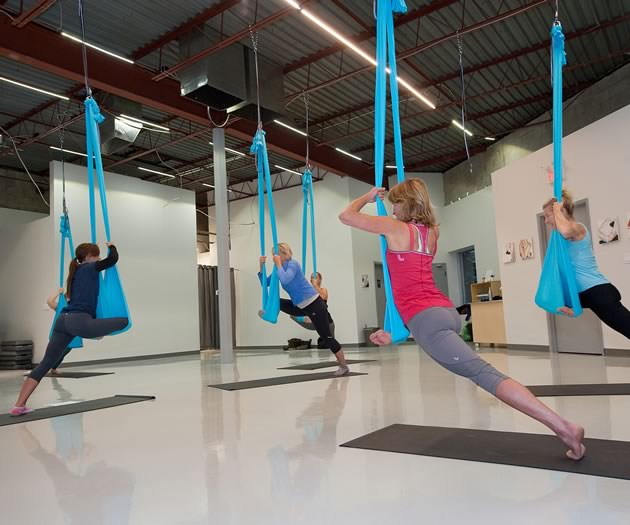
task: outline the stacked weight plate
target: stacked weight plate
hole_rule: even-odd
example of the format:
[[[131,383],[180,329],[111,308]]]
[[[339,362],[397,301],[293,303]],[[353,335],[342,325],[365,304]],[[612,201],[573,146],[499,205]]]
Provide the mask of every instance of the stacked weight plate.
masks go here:
[[[0,370],[5,370],[28,369],[32,368],[32,364],[33,342],[29,340],[25,341],[4,341],[0,347]]]

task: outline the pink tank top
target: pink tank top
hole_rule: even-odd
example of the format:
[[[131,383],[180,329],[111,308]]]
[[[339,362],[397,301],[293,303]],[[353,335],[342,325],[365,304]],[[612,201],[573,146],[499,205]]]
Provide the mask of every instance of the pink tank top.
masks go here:
[[[442,307],[453,308],[452,302],[434,285],[432,265],[435,253],[429,250],[429,238],[430,228],[424,225],[413,224],[409,223],[410,251],[393,251],[388,249],[386,256],[396,306],[405,324],[416,315],[424,310],[434,307]],[[418,241],[418,249],[414,250],[416,236]]]

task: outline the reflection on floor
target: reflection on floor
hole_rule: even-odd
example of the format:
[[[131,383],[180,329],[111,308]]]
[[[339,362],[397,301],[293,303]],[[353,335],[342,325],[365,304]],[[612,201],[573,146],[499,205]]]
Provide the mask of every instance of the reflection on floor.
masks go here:
[[[449,374],[412,346],[398,348],[348,350],[348,357],[379,360],[351,367],[368,375],[233,392],[207,388],[208,384],[292,374],[277,367],[330,359],[325,351],[238,353],[236,365],[221,365],[217,355],[106,365],[115,375],[78,380],[45,379],[31,401],[34,408],[61,401],[92,399],[117,394],[156,395],[156,401],[0,428],[3,481],[0,493],[0,517],[7,524],[153,525],[250,524],[409,524],[413,523],[522,524],[627,524],[630,513],[629,482],[538,470],[339,448],[339,444],[393,423],[419,424],[542,433],[547,429],[504,406],[469,382]],[[630,359],[593,356],[492,352],[484,354],[493,365],[526,384],[630,382]],[[590,437],[630,441],[630,396],[551,398],[544,401],[567,417],[583,423]],[[11,406],[22,382],[21,372],[0,373],[0,401],[4,411]]]

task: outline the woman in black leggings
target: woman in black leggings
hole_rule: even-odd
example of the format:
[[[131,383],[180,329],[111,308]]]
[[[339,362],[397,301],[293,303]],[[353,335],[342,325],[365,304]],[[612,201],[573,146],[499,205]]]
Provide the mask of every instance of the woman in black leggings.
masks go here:
[[[123,329],[128,325],[128,318],[112,318],[96,319],[96,311],[99,293],[100,279],[99,273],[115,265],[118,260],[118,252],[113,244],[108,243],[109,253],[106,259],[100,261],[100,249],[96,244],[84,243],[76,247],[75,257],[70,264],[66,294],[68,305],[57,319],[43,359],[31,372],[25,381],[11,415],[18,416],[34,411],[25,406],[30,396],[36,388],[40,381],[59,360],[72,340],[77,336],[89,339],[96,339]]]
[[[571,195],[566,191],[562,192],[562,202],[552,199],[544,204],[543,208],[546,224],[557,229],[562,236],[569,241],[569,254],[575,269],[580,301],[583,307],[591,309],[606,325],[630,339],[630,312],[621,302],[621,295],[619,291],[599,270],[592,248],[591,236],[585,225],[577,222],[573,216],[574,204]],[[572,317],[573,309],[564,306],[559,312]]]
[[[331,330],[327,305],[316,290],[306,279],[298,262],[292,259],[292,251],[289,245],[281,242],[278,246],[279,254],[274,254],[273,259],[281,286],[289,294],[290,299],[280,299],[280,310],[292,317],[309,317],[324,345],[332,351],[340,367],[332,375],[337,376],[347,375],[349,371],[341,345],[334,337]],[[262,272],[267,258],[263,255],[260,259],[260,271],[258,275],[262,283]],[[264,313],[262,309],[259,313],[261,317]]]

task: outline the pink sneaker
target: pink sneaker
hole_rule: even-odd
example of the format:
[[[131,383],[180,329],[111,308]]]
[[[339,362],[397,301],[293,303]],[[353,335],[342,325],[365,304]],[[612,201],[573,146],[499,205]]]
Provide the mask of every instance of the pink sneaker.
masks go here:
[[[11,417],[12,416],[20,416],[28,414],[33,412],[35,410],[34,409],[27,407],[14,407],[10,412]]]

